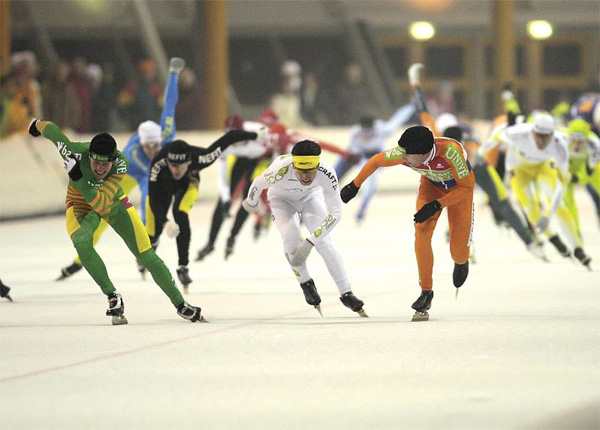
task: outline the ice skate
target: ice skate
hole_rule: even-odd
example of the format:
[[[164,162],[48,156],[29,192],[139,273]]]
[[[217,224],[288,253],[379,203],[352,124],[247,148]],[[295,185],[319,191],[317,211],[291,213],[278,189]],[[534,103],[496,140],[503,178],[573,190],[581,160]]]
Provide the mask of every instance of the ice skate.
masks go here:
[[[186,302],[184,302],[177,307],[177,311],[178,315],[187,320],[191,322],[208,322],[201,314],[201,308],[190,305]]]
[[[128,324],[128,320],[126,318],[124,314],[124,303],[120,294],[121,293],[115,292],[107,296],[108,300],[109,306],[105,314],[112,317],[112,325],[121,325]]]
[[[177,57],[174,57],[170,59],[169,68],[169,73],[179,73],[184,69],[185,65],[185,61],[181,58]]]
[[[305,282],[300,284],[304,294],[305,299],[308,304],[313,306],[319,312],[321,316],[323,316],[320,305],[321,299],[317,291],[314,281],[310,279]]]
[[[234,250],[235,242],[235,238],[231,237],[229,237],[227,241],[225,253],[224,258],[226,260],[233,254]]]
[[[214,246],[210,243],[205,246],[205,247],[198,251],[198,253],[195,261],[201,261],[207,257],[205,256],[207,256],[214,251]]]
[[[419,298],[413,303],[411,307],[416,311],[412,318],[412,321],[425,321],[429,320],[429,315],[427,311],[430,309],[432,300],[434,295],[433,290],[423,290]]]
[[[189,274],[189,270],[187,266],[178,266],[180,267],[176,270],[177,274],[179,280],[182,285],[184,293],[188,293],[189,288],[189,284],[193,282],[190,277]]]
[[[137,268],[143,280],[145,280],[147,276],[147,270],[145,266],[138,260],[136,260],[137,266]]]
[[[592,269],[590,263],[591,265],[591,257],[585,254],[584,250],[582,248],[579,247],[575,248],[574,253],[575,258],[589,270],[591,271]]]
[[[527,250],[533,255],[537,258],[538,258],[546,262],[549,262],[549,260],[545,253],[545,250],[542,242],[538,242],[534,240],[535,241],[533,241],[527,245]]]
[[[262,227],[262,223],[259,221],[255,223],[253,230],[253,237],[254,241],[256,241],[260,238]]]
[[[340,297],[340,301],[347,307],[353,311],[358,313],[360,317],[369,317],[366,313],[363,308],[364,302],[357,298],[351,291],[344,294]]]
[[[5,298],[10,301],[12,302],[13,301],[9,294],[10,290],[10,287],[6,286],[0,279],[0,298]]]
[[[469,260],[463,264],[459,264],[455,263],[453,274],[453,283],[456,288],[458,288],[462,286],[466,280],[469,272]]]
[[[56,281],[61,281],[73,275],[82,269],[82,265],[76,262],[73,262],[72,264],[61,269],[61,274],[57,279],[56,277]]]
[[[566,258],[570,258],[571,256],[571,252],[568,248],[562,241],[558,235],[555,235],[551,237],[550,236],[549,240],[554,246],[560,254],[562,256]]]

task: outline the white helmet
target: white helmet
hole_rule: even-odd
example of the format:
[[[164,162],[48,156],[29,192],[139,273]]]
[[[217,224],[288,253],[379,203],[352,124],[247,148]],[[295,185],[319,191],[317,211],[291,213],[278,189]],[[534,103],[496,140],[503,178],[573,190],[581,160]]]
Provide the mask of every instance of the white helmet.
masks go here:
[[[549,113],[545,112],[541,112],[534,117],[533,122],[533,132],[539,134],[552,134],[555,129],[555,121],[553,117]]]
[[[450,127],[458,126],[459,124],[457,117],[451,113],[446,112],[439,115],[436,120],[435,124],[438,132],[443,134],[446,129]]]
[[[138,130],[138,136],[139,134],[141,144],[143,145],[147,143],[160,143],[162,139],[162,130],[160,126],[153,121],[145,121],[139,125]]]

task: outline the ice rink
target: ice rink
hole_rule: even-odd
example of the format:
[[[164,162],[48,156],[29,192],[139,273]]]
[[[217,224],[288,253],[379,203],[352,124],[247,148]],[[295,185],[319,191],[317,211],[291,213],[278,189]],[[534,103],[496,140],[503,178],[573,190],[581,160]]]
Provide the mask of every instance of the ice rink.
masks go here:
[[[551,264],[531,257],[516,235],[496,227],[480,193],[476,197],[475,251],[476,261],[456,301],[451,279],[453,265],[445,238],[445,213],[434,235],[434,299],[429,322],[411,323],[411,304],[419,295],[413,240],[414,192],[376,195],[365,223],[355,224],[356,200],[345,206],[344,218],[332,236],[344,260],[355,294],[364,301],[369,318],[360,318],[344,307],[319,255],[314,251],[307,262],[323,300],[323,319],[305,300],[283,256],[279,235],[274,227],[255,243],[249,222],[241,233],[234,254],[227,262],[222,258],[231,220],[220,233],[217,250],[206,260],[189,264],[193,283],[186,300],[202,307],[209,324],[192,324],[180,318],[162,291],[151,280],[141,281],[134,260],[116,234],[107,232],[98,246],[114,282],[124,298],[129,325],[113,327],[104,313],[108,303],[87,273],[81,272],[63,282],[52,281],[74,256],[61,216],[0,224],[0,276],[12,289],[13,303],[0,299],[0,430],[27,429],[465,429],[600,429],[600,230],[588,195],[578,193],[586,250],[593,258],[594,273],[560,255],[548,244],[546,248]],[[213,202],[201,202],[192,212],[192,259],[207,237]],[[177,263],[175,241],[163,236],[158,252],[174,273]]]

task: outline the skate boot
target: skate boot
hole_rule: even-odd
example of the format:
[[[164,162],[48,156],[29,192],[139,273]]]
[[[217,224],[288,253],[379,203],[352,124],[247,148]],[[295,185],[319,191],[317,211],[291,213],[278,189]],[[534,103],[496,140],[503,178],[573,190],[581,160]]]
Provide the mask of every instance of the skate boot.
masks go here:
[[[426,321],[429,319],[429,315],[427,311],[430,309],[432,300],[434,295],[433,290],[423,290],[419,298],[413,303],[411,307],[416,311],[412,318],[412,321]]]
[[[305,282],[300,284],[303,291],[306,302],[310,305],[314,306],[315,309],[323,316],[321,311],[320,302],[321,304],[321,299],[317,291],[314,281],[311,279]]]
[[[548,262],[549,261],[545,253],[544,247],[542,242],[539,242],[534,240],[528,244],[527,245],[527,250],[533,255],[537,258],[538,258],[546,262]]]
[[[214,251],[214,246],[210,243],[205,246],[205,247],[198,251],[198,253],[195,261],[202,261],[207,256]]]
[[[170,59],[169,68],[169,73],[179,73],[184,69],[185,65],[185,61],[181,58],[177,57],[174,57]]]
[[[454,267],[453,276],[453,283],[456,288],[458,288],[462,286],[466,280],[469,272],[469,260],[463,264],[459,264],[455,263]]]
[[[224,258],[226,260],[233,254],[234,250],[235,242],[235,238],[233,237],[229,237],[227,241],[225,253]]]
[[[366,313],[363,308],[364,302],[357,298],[351,291],[344,294],[340,297],[340,300],[345,306],[353,311],[358,313],[360,317],[369,317]]]
[[[147,270],[145,266],[138,260],[136,260],[137,266],[137,268],[143,280],[145,280],[147,275]]]
[[[119,325],[128,324],[128,322],[124,315],[124,303],[122,297],[119,292],[115,292],[107,296],[108,300],[109,306],[106,312],[106,316],[112,316],[112,325]]]
[[[208,322],[201,314],[201,308],[190,305],[186,302],[184,302],[177,307],[177,311],[178,315],[187,320],[191,322]]]
[[[549,240],[563,257],[567,258],[571,257],[571,253],[569,249],[567,247],[562,241],[558,235],[555,235],[551,237],[550,236]]]
[[[183,291],[184,293],[188,293],[189,285],[193,282],[190,277],[189,274],[189,270],[187,266],[178,266],[180,267],[176,270],[178,277],[178,278],[183,287]]]
[[[61,269],[61,275],[55,280],[57,281],[61,281],[73,275],[82,269],[83,266],[79,263],[73,262],[72,264]]]
[[[10,290],[10,287],[6,286],[0,279],[0,298],[5,298],[12,302],[13,301],[9,294]]]
[[[587,269],[591,271],[592,270],[590,265],[591,261],[591,257],[587,256],[584,251],[581,247],[577,247],[574,251],[574,255],[576,259],[582,263]]]

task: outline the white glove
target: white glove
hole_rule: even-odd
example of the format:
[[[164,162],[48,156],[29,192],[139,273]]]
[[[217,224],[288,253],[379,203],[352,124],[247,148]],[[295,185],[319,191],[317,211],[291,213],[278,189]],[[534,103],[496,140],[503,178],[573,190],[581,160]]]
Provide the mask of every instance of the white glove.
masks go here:
[[[252,206],[245,198],[242,202],[242,206],[247,212],[251,213],[256,212],[259,208],[258,204],[254,206]]]
[[[77,162],[76,158],[68,157],[67,158],[63,160],[63,167],[67,173],[71,172],[71,171],[75,166]]]
[[[293,254],[289,258],[290,265],[294,267],[302,266],[305,262],[311,251],[314,246],[311,242],[306,239],[302,241]]]
[[[268,130],[266,126],[263,126],[261,127],[255,131],[257,134],[256,142],[264,143],[267,141],[268,135]]]
[[[538,221],[536,225],[536,226],[539,230],[542,233],[548,229],[550,222],[549,218],[545,216],[542,216]]]
[[[177,57],[174,57],[170,59],[169,70],[170,73],[179,73],[184,69],[185,65],[185,61],[181,58]]]
[[[177,237],[179,235],[180,231],[178,224],[168,219],[164,226],[164,230],[168,237],[173,238]]]
[[[424,65],[420,63],[417,63],[413,64],[409,67],[408,72],[409,83],[412,87],[421,85],[420,84],[420,72],[423,68],[424,70]]]

